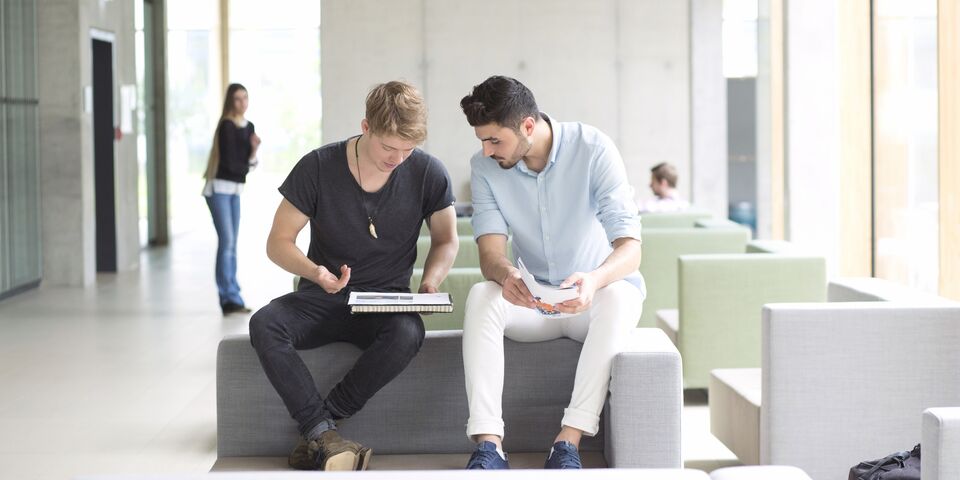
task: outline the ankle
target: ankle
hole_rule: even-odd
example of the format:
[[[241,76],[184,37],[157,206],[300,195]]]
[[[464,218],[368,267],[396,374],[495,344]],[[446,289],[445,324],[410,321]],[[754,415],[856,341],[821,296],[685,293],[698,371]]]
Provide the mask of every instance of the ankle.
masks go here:
[[[563,441],[567,442],[571,444],[579,451],[579,443],[582,437],[583,433],[582,431],[571,427],[564,426],[561,431],[554,440],[554,444],[555,443]]]
[[[482,434],[480,435],[476,435],[475,438],[476,443],[479,444],[485,441],[491,442],[495,445],[498,450],[502,450],[502,439],[496,435],[492,435]]]

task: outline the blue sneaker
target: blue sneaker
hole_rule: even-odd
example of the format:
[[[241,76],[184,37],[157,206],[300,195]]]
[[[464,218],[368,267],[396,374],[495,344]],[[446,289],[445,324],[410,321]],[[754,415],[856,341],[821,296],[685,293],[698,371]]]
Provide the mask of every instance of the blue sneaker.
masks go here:
[[[471,456],[465,469],[509,469],[508,461],[500,455],[494,443],[487,441],[482,441]]]
[[[569,442],[565,441],[559,441],[553,445],[544,466],[545,469],[582,469],[580,456],[575,446]]]

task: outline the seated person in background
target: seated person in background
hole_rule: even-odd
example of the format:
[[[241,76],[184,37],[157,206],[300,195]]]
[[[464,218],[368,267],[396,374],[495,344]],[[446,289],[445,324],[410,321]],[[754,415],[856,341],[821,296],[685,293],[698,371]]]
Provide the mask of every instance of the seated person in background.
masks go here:
[[[677,180],[677,175],[676,168],[670,164],[665,162],[657,165],[651,168],[651,177],[650,188],[656,196],[643,204],[640,210],[641,213],[659,213],[680,211],[689,208],[689,203],[681,198],[676,188]]]
[[[428,221],[431,240],[419,292],[434,294],[457,256],[458,244],[450,178],[441,161],[417,148],[426,138],[426,105],[417,89],[403,82],[390,82],[373,87],[366,99],[366,117],[360,123],[362,134],[318,148],[301,158],[279,189],[284,198],[279,205],[267,243],[267,256],[277,265],[302,278],[297,291],[279,297],[253,315],[249,324],[250,338],[265,373],[298,426],[301,440],[289,457],[289,465],[297,469],[336,470],[365,470],[370,458],[370,449],[338,435],[336,423],[357,413],[373,395],[403,371],[419,350],[426,332],[419,313],[384,313],[351,315],[347,303],[350,291],[379,291],[408,292],[422,221]],[[326,396],[322,397],[311,374],[297,350],[314,348],[334,342],[350,342],[364,351],[353,366]],[[296,245],[297,235],[309,222],[312,235],[306,256]]]

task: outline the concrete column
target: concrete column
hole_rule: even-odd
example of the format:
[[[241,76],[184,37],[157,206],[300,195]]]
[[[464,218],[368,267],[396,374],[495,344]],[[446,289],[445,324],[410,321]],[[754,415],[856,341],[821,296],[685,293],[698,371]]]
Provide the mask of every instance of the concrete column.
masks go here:
[[[90,48],[77,40],[81,38],[78,7],[76,2],[68,0],[42,0],[37,3],[37,16],[39,45],[38,64],[38,88],[40,104],[40,150],[43,268],[43,283],[51,285],[89,285],[94,281],[95,268],[92,175],[92,158],[91,141],[84,138],[81,123],[83,112],[83,91],[81,77],[80,48]]]
[[[691,168],[689,177],[681,177],[681,181],[687,180],[686,186],[680,184],[681,191],[689,191],[693,203],[714,213],[717,217],[726,218],[728,211],[727,153],[726,80],[723,74],[722,37],[722,0],[690,0],[690,112]]]

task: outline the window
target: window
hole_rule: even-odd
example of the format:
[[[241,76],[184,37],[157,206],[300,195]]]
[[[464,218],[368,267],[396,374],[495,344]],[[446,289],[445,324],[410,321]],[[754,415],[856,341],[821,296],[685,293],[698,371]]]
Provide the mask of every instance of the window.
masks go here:
[[[936,0],[876,0],[874,4],[873,51],[874,167],[874,275],[934,293],[938,290],[938,193],[937,37]]]

